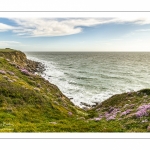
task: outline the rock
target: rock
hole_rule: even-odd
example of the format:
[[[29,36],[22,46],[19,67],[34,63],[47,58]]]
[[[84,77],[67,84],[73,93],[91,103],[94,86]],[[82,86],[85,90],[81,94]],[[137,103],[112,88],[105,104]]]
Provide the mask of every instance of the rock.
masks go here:
[[[10,82],[15,82],[13,80],[9,79],[7,80]]]
[[[9,71],[7,71],[8,74],[14,76],[15,74],[13,72]]]
[[[33,89],[37,91],[40,92],[40,89],[38,88],[35,88]]]
[[[10,78],[7,76],[2,76],[7,80]]]
[[[16,79],[12,79],[12,81],[16,82],[17,80]]]
[[[6,71],[2,70],[0,70],[0,74],[1,74],[5,75],[6,73]]]
[[[77,118],[80,120],[85,120],[85,117],[79,117],[81,118]]]
[[[91,105],[84,102],[80,102],[80,104],[86,106],[87,107],[91,107]]]
[[[54,124],[54,125],[58,123],[54,122],[49,122],[50,124]]]
[[[58,105],[60,104],[56,101],[53,102]]]
[[[150,132],[150,124],[147,128],[147,132]]]
[[[94,118],[95,121],[100,121],[102,119],[100,118]]]
[[[18,76],[14,76],[14,78],[19,79],[19,77]]]
[[[108,112],[109,113],[111,113],[114,109],[115,108],[111,107]]]
[[[39,84],[37,84],[37,87],[41,88],[41,85]]]
[[[129,106],[129,104],[125,104],[123,108],[125,108]]]

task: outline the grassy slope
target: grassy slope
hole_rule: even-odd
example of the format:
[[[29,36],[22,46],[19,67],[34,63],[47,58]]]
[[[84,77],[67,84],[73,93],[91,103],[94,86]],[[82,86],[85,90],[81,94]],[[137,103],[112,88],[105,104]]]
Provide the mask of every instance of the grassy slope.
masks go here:
[[[73,105],[67,97],[65,97],[57,87],[39,76],[31,74],[30,76],[24,74],[13,65],[12,65],[4,58],[0,57],[0,70],[7,72],[4,74],[0,73],[0,132],[146,132],[149,125],[150,118],[149,115],[149,108],[147,111],[148,115],[140,117],[136,117],[135,113],[136,113],[139,106],[150,103],[150,90],[143,90],[139,92],[128,93],[124,93],[119,95],[115,95],[109,99],[105,101],[100,105],[86,112],[77,107]],[[130,109],[129,113],[125,115],[120,114]],[[115,112],[116,116],[111,120],[108,119],[109,117],[114,115]],[[10,72],[14,73],[13,76]]]

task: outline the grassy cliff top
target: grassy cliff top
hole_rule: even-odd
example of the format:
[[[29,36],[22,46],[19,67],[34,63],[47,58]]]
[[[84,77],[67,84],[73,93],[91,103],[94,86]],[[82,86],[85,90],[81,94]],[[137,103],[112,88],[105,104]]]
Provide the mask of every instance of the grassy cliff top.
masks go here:
[[[11,52],[18,51],[13,49],[7,48],[3,49],[0,49],[0,52]]]

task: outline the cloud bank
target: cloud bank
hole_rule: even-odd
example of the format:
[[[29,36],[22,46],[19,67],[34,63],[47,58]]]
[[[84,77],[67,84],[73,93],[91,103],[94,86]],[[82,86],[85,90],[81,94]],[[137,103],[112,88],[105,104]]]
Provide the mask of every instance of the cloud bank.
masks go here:
[[[140,18],[134,19],[136,18],[130,18],[123,17],[125,18],[84,18],[62,19],[58,19],[38,18],[21,18],[23,19],[17,18],[13,18],[15,19],[9,18],[12,20],[18,25],[16,26],[12,26],[2,23],[0,23],[0,32],[2,32],[10,30],[16,34],[20,36],[33,37],[42,37],[59,36],[63,36],[81,33],[83,31],[83,27],[89,27],[103,24],[114,23],[124,23],[128,22],[141,25],[146,24],[150,24],[150,19]]]

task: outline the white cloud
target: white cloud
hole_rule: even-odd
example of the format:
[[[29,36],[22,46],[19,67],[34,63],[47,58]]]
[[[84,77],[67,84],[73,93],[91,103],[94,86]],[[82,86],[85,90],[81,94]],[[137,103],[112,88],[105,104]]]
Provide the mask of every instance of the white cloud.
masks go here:
[[[82,26],[84,26],[88,27],[106,23],[113,22],[114,19],[92,18],[73,19],[61,19],[63,20],[55,19],[30,19],[32,18],[24,19],[18,19],[18,18],[13,20],[19,25],[13,32],[19,34],[17,35],[22,35],[35,37],[48,36],[61,36],[75,34],[82,32]]]
[[[21,43],[17,41],[0,41],[0,47],[11,47],[17,45],[21,45]]]
[[[146,32],[150,31],[150,29],[140,29],[135,31],[139,32]]]
[[[17,27],[13,27],[2,23],[0,23],[0,31],[4,31],[11,30],[15,33],[20,36],[33,37],[40,37],[57,36],[61,36],[70,35],[74,34],[81,33],[83,29],[83,26],[86,27],[94,26],[102,24],[111,23],[123,23],[127,22],[141,25],[146,24],[150,24],[150,19],[148,18],[141,18],[129,17],[122,16],[124,17],[116,18],[74,18],[62,19],[58,19],[50,18],[52,19],[46,18],[13,18],[15,19],[9,18],[14,21],[19,25]]]
[[[14,29],[14,27],[1,23],[0,24],[0,32],[4,32],[5,31]]]
[[[6,43],[9,44],[7,43],[12,44],[20,44],[20,42],[16,41],[0,41],[0,43]]]

